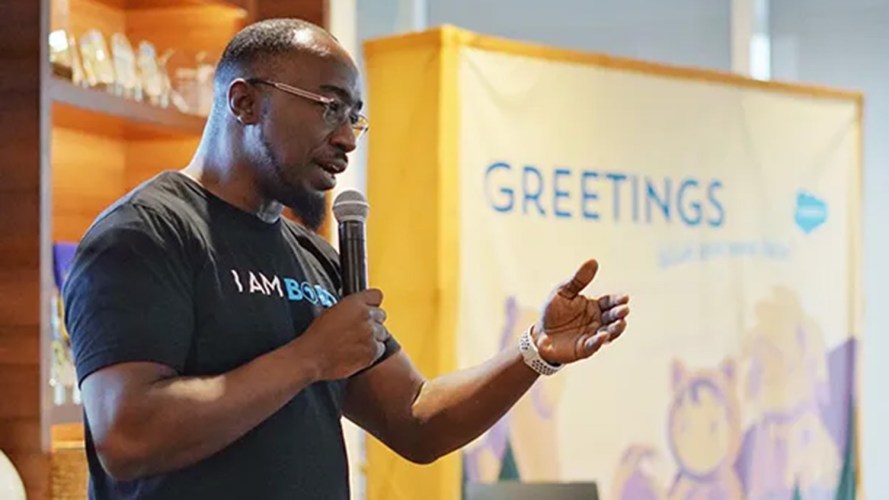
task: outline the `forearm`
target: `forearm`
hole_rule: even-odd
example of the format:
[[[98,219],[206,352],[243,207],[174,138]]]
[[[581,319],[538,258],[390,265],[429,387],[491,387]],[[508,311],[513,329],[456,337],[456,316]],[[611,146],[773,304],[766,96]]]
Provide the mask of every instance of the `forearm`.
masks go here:
[[[417,453],[428,461],[450,452],[467,444],[493,425],[510,409],[533,384],[538,375],[525,364],[517,348],[510,348],[481,365],[439,377],[424,383],[412,405],[412,413],[416,422],[413,442],[421,451]]]
[[[208,377],[172,377],[152,382],[147,389],[121,407],[98,451],[108,471],[122,479],[158,474],[186,467],[210,456],[226,447],[268,418],[315,380],[316,374],[311,364],[294,362],[301,357],[292,351],[300,349],[298,344],[291,343],[224,374]]]

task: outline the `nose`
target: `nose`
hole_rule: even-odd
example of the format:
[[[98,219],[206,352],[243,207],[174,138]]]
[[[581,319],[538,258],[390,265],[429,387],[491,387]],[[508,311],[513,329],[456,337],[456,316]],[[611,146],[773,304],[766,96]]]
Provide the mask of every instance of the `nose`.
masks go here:
[[[346,153],[349,153],[356,149],[357,145],[357,140],[356,138],[350,122],[347,120],[331,134],[331,140],[332,144]]]

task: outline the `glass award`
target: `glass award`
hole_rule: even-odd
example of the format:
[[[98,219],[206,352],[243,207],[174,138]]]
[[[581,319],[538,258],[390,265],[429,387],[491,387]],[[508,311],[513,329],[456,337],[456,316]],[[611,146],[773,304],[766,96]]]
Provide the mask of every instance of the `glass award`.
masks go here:
[[[208,116],[213,106],[214,90],[215,64],[207,52],[202,52],[198,54],[196,61],[197,63],[196,75],[198,92],[198,99],[197,114],[204,116]]]
[[[141,101],[142,99],[142,86],[137,74],[136,63],[136,58],[131,45],[126,36],[121,33],[114,33],[111,38],[112,55],[115,69],[116,79],[114,87],[115,93],[124,97]]]
[[[85,76],[80,56],[80,51],[73,35],[68,35],[72,61],[72,82],[77,85],[86,86],[87,82]]]
[[[93,29],[88,31],[81,36],[80,43],[80,54],[84,72],[84,76],[88,86],[106,89],[111,89],[115,83],[115,75],[114,68],[103,34],[97,30]]]
[[[66,79],[73,80],[73,56],[72,51],[73,47],[69,43],[69,36],[65,30],[57,30],[50,33],[49,38],[49,48],[50,60],[53,74]]]
[[[141,41],[138,48],[137,62],[143,90],[145,96],[151,104],[158,106],[162,106],[164,93],[165,82],[159,66],[155,47],[152,43],[145,41]]]

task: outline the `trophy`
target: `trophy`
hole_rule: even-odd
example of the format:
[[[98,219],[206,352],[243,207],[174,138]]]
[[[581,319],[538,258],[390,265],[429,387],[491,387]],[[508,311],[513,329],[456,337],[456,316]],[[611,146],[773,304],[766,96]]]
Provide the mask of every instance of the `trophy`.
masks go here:
[[[178,76],[179,67],[174,72],[172,69],[176,64],[171,61],[176,53],[173,49],[168,49],[163,55],[158,58],[158,65],[162,77],[163,85],[164,100],[169,104],[171,104],[179,111],[183,113],[189,112],[190,108],[180,88],[178,78],[175,86],[174,81],[170,76],[172,71],[173,76]]]
[[[86,80],[77,44],[73,35],[68,35],[68,43],[71,51],[72,65],[72,83],[79,85],[86,86]]]
[[[131,45],[126,36],[120,33],[115,33],[111,39],[112,52],[114,67],[116,78],[114,89],[116,94],[127,98],[134,99],[138,101],[142,101],[142,85],[138,77],[136,67],[136,58]]]
[[[196,58],[197,66],[196,72],[197,86],[197,114],[203,116],[209,115],[213,105],[215,68],[213,62],[210,57],[206,52],[200,52]]]
[[[155,47],[152,43],[145,41],[141,41],[138,48],[137,61],[143,90],[150,103],[157,106],[168,107],[168,94],[165,90],[167,83],[159,65]]]
[[[81,61],[83,66],[84,76],[88,86],[110,89],[115,85],[115,70],[104,38],[101,32],[94,29],[82,34],[80,41],[80,51]]]
[[[50,60],[53,74],[68,79],[73,79],[73,48],[69,43],[69,37],[65,30],[57,30],[50,33],[49,38],[49,46]]]

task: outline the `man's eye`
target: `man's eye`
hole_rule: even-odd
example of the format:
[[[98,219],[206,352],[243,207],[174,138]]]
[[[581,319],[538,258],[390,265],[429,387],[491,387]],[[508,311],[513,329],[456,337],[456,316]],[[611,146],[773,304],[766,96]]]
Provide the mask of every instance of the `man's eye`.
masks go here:
[[[334,116],[340,116],[343,112],[344,106],[341,102],[337,101],[333,101],[328,104],[328,108]]]

